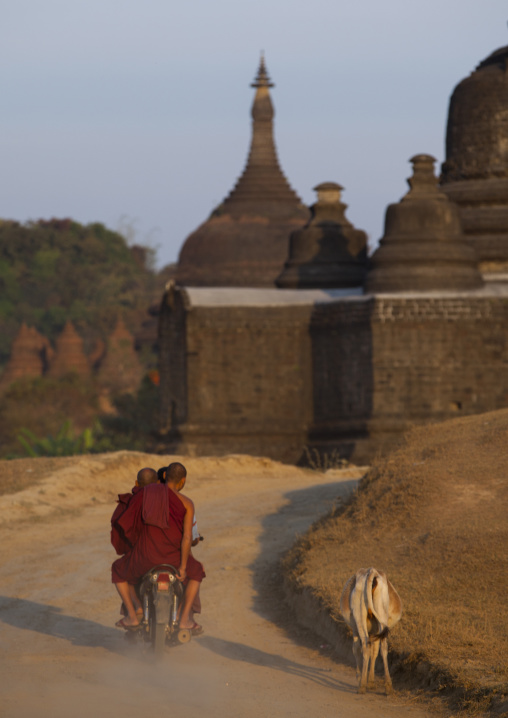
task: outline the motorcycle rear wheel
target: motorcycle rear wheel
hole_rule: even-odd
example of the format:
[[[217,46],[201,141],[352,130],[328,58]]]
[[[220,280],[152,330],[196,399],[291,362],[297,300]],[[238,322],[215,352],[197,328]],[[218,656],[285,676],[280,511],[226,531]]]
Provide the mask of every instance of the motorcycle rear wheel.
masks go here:
[[[161,624],[153,623],[153,645],[154,653],[159,656],[164,652],[165,645],[166,641],[166,637],[165,624]]]
[[[164,651],[166,640],[166,624],[158,623],[156,621],[155,611],[153,611],[149,620],[149,633],[152,649],[156,655],[160,656]]]

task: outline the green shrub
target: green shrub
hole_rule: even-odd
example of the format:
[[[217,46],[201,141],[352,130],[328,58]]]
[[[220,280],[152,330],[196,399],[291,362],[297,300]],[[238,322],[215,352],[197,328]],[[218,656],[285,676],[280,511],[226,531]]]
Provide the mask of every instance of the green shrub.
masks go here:
[[[159,294],[155,275],[148,265],[151,253],[135,251],[119,233],[110,230],[100,223],[81,225],[68,219],[53,219],[48,221],[41,220],[22,225],[16,222],[0,221],[0,295],[2,302],[0,309],[0,365],[7,361],[12,343],[22,322],[34,327],[54,344],[67,319],[74,321],[89,350],[97,339],[105,340],[113,329],[119,316],[123,317],[130,329],[136,331],[140,318]]]
[[[71,420],[66,420],[55,437],[49,435],[43,438],[38,438],[29,429],[21,429],[20,433],[17,438],[25,450],[27,457],[37,457],[44,456],[48,457],[65,456],[70,456],[80,454],[89,453],[93,450],[94,439],[92,430],[89,428],[84,429],[82,433],[75,436]]]

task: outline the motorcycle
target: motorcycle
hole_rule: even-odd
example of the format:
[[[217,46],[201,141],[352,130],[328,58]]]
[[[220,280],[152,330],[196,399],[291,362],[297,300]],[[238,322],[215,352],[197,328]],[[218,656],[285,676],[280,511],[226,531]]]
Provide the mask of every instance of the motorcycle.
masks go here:
[[[169,564],[162,564],[152,568],[142,578],[137,588],[143,611],[143,619],[137,631],[127,631],[126,636],[127,640],[136,640],[141,636],[143,640],[151,645],[156,655],[162,655],[166,644],[183,644],[191,641],[191,630],[179,627],[179,608],[183,598],[184,587],[177,577],[177,569]]]

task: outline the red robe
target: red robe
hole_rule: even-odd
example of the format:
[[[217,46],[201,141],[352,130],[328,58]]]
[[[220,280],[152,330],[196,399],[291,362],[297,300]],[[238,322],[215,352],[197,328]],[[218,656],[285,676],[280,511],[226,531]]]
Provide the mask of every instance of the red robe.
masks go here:
[[[117,524],[133,547],[128,553],[114,562],[112,566],[112,583],[126,582],[135,585],[141,577],[153,567],[159,564],[168,563],[179,569],[181,561],[181,545],[183,534],[183,526],[186,509],[176,492],[161,484],[150,484],[132,498],[123,514],[118,519]],[[202,564],[197,561],[189,554],[186,570],[188,578],[201,582],[205,575]],[[165,501],[159,512],[153,510],[157,502]]]
[[[118,495],[118,503],[111,518],[111,542],[118,555],[122,555],[126,553],[132,548],[132,544],[127,540],[122,529],[118,525],[118,521],[127,508],[130,501],[136,493],[140,492],[143,487],[135,486],[132,490],[132,492]]]

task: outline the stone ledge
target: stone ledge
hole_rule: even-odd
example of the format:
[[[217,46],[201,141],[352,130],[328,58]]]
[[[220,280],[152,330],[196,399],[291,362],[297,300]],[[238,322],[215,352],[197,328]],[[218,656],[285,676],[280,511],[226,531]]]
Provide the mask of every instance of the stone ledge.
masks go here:
[[[333,647],[334,654],[343,661],[353,666],[355,665],[352,650],[352,640],[348,636],[348,630],[345,624],[335,621],[309,587],[301,589],[287,576],[283,574],[283,592],[285,601],[293,612],[298,625],[308,629],[325,640]]]

